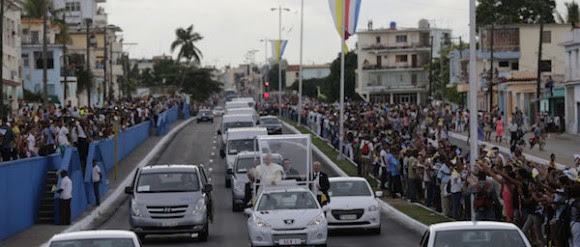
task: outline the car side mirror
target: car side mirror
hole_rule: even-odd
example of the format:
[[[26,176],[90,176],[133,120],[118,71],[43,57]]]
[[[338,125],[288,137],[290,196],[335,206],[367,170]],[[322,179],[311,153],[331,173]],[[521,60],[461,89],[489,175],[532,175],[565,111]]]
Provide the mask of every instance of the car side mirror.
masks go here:
[[[251,216],[253,214],[253,210],[251,208],[247,208],[244,210],[244,214],[247,216]]]
[[[213,186],[210,184],[205,184],[203,188],[203,192],[206,193],[208,193],[212,191],[213,190]]]
[[[232,168],[228,168],[227,170],[227,174],[230,175],[234,175],[233,169]]]
[[[133,194],[134,192],[134,191],[133,187],[125,187],[125,193],[128,194]]]
[[[220,129],[217,130],[217,135],[222,135],[222,133]]]
[[[375,193],[375,197],[379,198],[382,197],[383,197],[383,191],[376,191]]]

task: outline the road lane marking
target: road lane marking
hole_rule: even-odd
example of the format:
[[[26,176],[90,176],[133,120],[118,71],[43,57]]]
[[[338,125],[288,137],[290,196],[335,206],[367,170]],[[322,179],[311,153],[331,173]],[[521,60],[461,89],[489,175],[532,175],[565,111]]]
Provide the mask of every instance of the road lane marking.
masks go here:
[[[211,159],[210,158],[209,163],[213,163],[213,161],[215,160]]]
[[[211,156],[214,156],[215,154],[215,152],[211,152]]]

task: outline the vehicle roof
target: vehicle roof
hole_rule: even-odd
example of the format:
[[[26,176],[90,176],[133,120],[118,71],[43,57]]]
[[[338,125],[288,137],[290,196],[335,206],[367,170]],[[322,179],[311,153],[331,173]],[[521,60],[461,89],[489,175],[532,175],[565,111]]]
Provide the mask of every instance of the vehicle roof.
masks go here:
[[[148,172],[169,171],[197,171],[198,169],[198,165],[194,165],[174,164],[164,164],[162,165],[154,165],[146,166],[141,169],[142,171],[148,173]]]
[[[239,118],[244,119],[253,119],[253,118],[252,114],[225,114],[223,117],[224,121],[226,119],[235,119]]]
[[[228,113],[230,112],[234,112],[234,114],[236,114],[235,112],[240,112],[251,111],[255,112],[255,109],[253,108],[247,107],[243,107],[245,108],[236,108],[228,109]]]
[[[277,117],[273,116],[261,116],[260,119],[279,119]]]
[[[251,151],[242,151],[237,154],[237,157],[242,158],[252,158],[257,156],[255,155],[259,155],[259,152]],[[282,155],[278,153],[273,153],[271,154],[273,157],[282,158]],[[266,154],[261,154],[264,155]]]
[[[267,129],[263,127],[243,127],[239,128],[234,128],[228,131],[228,135],[243,133],[255,133],[260,132],[258,133],[266,132],[267,134]]]
[[[431,225],[430,228],[434,231],[464,230],[491,229],[504,230],[516,230],[520,228],[510,223],[499,222],[485,221],[459,221],[457,222],[452,222],[436,224]]]
[[[362,181],[366,182],[367,180],[363,178],[359,177],[333,177],[329,178],[330,183],[331,182],[336,181],[334,182],[345,181]]]
[[[51,241],[73,240],[78,239],[85,239],[108,238],[134,238],[135,236],[134,232],[119,230],[93,230],[91,231],[82,231],[67,233],[63,233],[54,235],[51,239]]]

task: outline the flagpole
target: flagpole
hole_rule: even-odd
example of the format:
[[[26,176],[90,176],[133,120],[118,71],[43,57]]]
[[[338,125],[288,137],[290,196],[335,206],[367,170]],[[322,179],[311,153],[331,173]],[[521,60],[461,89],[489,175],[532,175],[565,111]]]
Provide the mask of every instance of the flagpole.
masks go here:
[[[298,108],[298,121],[297,125],[300,126],[301,122],[302,105],[303,75],[303,35],[304,13],[304,0],[301,0],[301,14],[300,35],[300,53],[299,64],[300,62],[299,69],[299,87]]]
[[[279,77],[278,75],[279,93],[278,97],[279,101],[279,115],[282,116],[282,71],[281,67],[282,57],[281,55],[282,51],[282,36],[281,32],[282,20],[282,9],[280,4],[279,6],[279,53],[277,54],[278,58],[278,71]]]
[[[470,162],[471,166],[475,166],[476,159],[478,156],[478,130],[477,132],[478,124],[477,97],[477,79],[476,75],[477,71],[476,58],[476,19],[475,0],[470,0],[470,64],[469,80],[470,88],[469,95],[470,133]]]
[[[342,11],[340,21],[341,19],[341,34],[340,32],[341,40],[341,55],[340,90],[340,111],[339,136],[340,134],[339,141],[339,152],[338,159],[341,160],[343,159],[344,127],[344,83],[345,85],[344,79],[345,71],[344,73],[345,61],[345,56],[344,52],[345,42],[345,1],[341,1],[341,6],[342,4],[341,11]]]

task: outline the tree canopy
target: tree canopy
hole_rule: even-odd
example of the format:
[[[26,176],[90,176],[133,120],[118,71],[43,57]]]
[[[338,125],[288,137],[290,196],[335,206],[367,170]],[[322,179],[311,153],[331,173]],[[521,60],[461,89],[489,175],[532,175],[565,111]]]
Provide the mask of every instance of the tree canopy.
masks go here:
[[[556,5],[555,0],[478,0],[477,13],[477,22],[478,26],[493,24],[524,24],[539,23],[540,17],[541,15],[544,23],[555,23],[554,13],[553,15]]]

